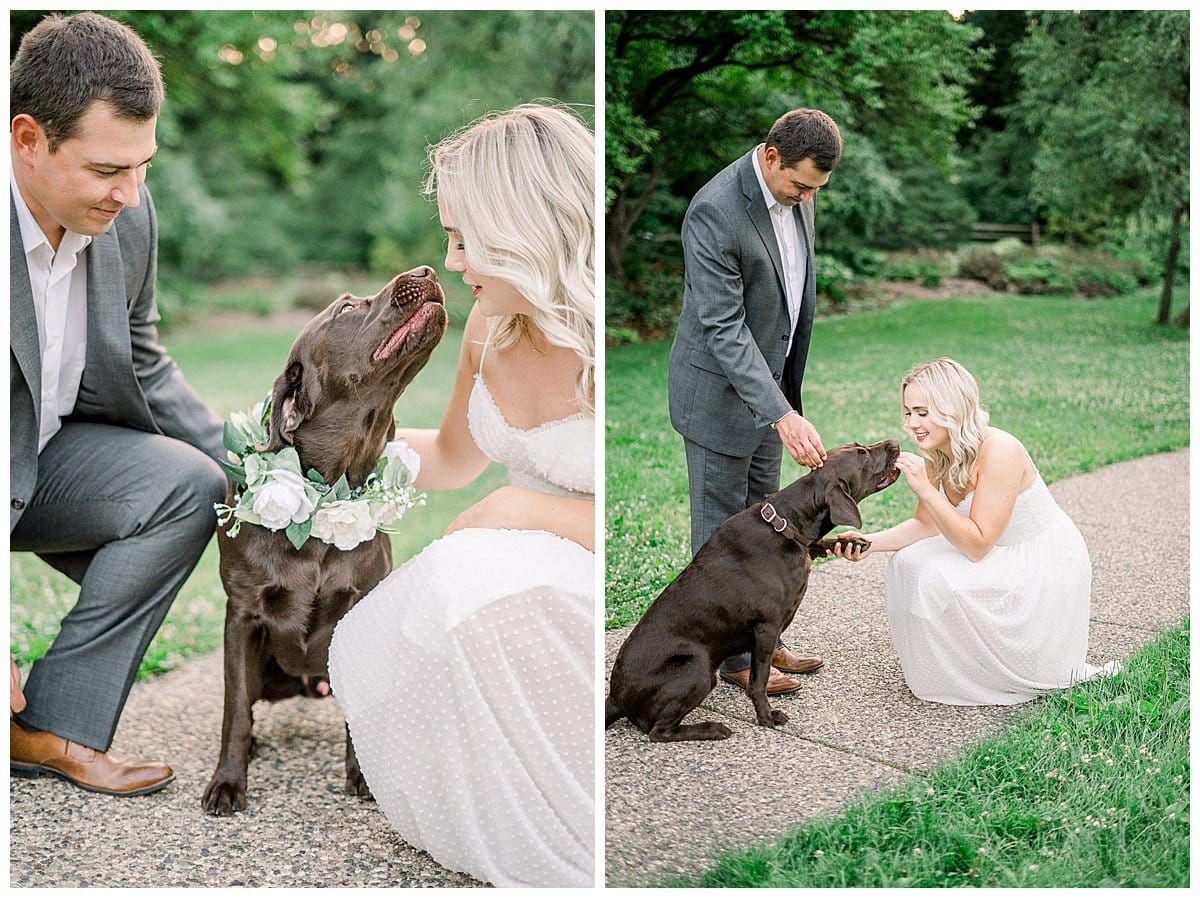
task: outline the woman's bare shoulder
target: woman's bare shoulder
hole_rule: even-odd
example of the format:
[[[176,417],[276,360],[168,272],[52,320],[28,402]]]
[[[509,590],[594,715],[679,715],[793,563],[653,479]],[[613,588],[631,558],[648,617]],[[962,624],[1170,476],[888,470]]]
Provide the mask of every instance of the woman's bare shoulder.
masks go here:
[[[1019,472],[1022,489],[1036,477],[1037,472],[1026,448],[1018,438],[1006,431],[990,426],[978,454],[977,470],[981,472],[986,469]]]

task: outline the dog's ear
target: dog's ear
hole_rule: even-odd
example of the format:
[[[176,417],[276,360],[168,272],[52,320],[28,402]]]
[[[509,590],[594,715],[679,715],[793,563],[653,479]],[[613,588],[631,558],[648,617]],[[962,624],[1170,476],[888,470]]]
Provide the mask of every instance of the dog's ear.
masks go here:
[[[832,522],[836,526],[847,526],[858,528],[862,526],[862,519],[857,505],[850,493],[848,485],[845,480],[839,478],[830,484],[826,491],[826,503],[829,510]]]
[[[320,396],[319,379],[309,372],[309,366],[299,359],[292,359],[273,385],[272,404],[269,426],[269,440],[267,451],[277,451],[287,444],[292,444],[296,428],[310,416]]]

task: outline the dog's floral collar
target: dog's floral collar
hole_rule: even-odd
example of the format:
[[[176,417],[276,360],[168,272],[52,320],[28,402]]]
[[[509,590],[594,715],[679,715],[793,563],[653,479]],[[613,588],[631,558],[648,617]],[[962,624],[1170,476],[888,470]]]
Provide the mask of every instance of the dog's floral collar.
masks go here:
[[[234,505],[214,504],[219,526],[231,525],[226,535],[236,538],[243,522],[283,532],[297,550],[311,537],[346,551],[374,537],[377,531],[391,532],[392,528],[413,506],[425,504],[425,496],[412,487],[420,466],[419,456],[402,439],[387,443],[382,457],[360,487],[350,489],[345,474],[331,486],[313,469],[303,474],[297,452],[292,445],[273,453],[260,450],[268,441],[270,398],[248,411],[234,412],[224,426],[224,442],[230,461],[218,461],[236,486]]]

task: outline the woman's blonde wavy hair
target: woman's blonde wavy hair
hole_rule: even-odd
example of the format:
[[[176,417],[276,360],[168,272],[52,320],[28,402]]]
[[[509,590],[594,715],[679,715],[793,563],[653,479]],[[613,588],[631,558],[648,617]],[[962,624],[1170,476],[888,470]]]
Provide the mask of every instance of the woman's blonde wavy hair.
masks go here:
[[[578,407],[594,414],[595,325],[594,136],[566,107],[526,104],[487,115],[429,149],[430,171],[423,190],[430,195],[436,194],[462,235],[468,262],[473,271],[507,281],[535,307],[531,315],[502,315],[493,327],[492,345],[504,348],[530,332],[531,322],[550,344],[575,351],[582,363],[575,390]]]
[[[944,357],[914,367],[904,378],[901,385],[902,407],[904,390],[911,384],[923,391],[929,415],[934,422],[948,430],[950,446],[949,455],[937,448],[926,454],[932,465],[931,482],[950,485],[960,492],[966,491],[970,483],[970,473],[986,434],[989,416],[981,404],[976,380],[964,367],[952,359]]]

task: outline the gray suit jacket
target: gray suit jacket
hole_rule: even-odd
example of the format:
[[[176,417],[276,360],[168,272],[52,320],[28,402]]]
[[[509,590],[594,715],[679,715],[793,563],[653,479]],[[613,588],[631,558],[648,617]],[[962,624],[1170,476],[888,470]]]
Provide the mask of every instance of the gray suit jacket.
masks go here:
[[[672,425],[686,438],[710,450],[737,457],[748,457],[762,441],[762,430],[794,408],[802,413],[800,395],[815,306],[812,203],[798,203],[793,210],[807,262],[803,301],[796,330],[790,383],[783,380],[790,326],[780,251],[752,161],[753,150],[718,173],[695,195],[686,213],[682,229],[685,268],[684,301],[669,360],[669,406]]]
[[[142,186],[140,206],[123,210],[110,230],[94,238],[87,250],[87,348],[85,365],[73,419],[94,420],[178,438],[214,457],[223,457],[223,424],[186,383],[179,369],[158,342],[156,323],[159,319],[155,297],[157,257],[157,221],[149,192]],[[40,429],[41,357],[34,304],[17,213],[10,200],[10,531],[15,527],[32,495],[38,478],[38,441]]]

